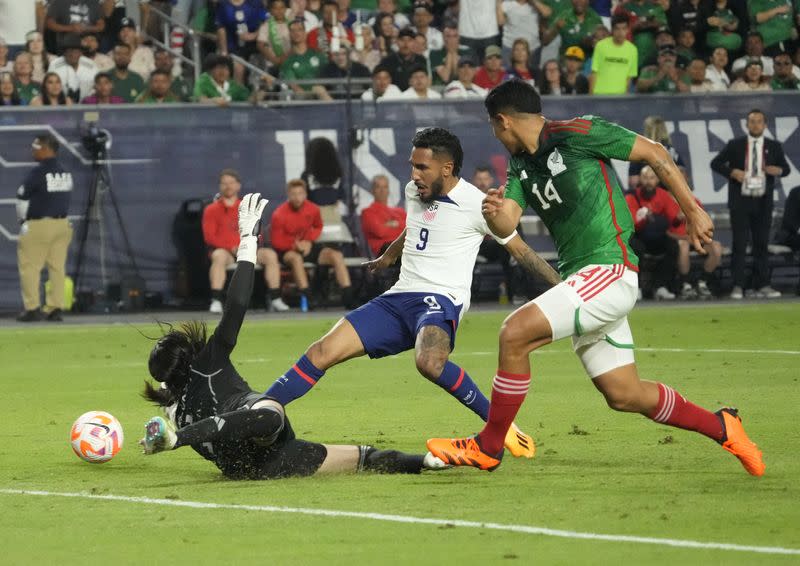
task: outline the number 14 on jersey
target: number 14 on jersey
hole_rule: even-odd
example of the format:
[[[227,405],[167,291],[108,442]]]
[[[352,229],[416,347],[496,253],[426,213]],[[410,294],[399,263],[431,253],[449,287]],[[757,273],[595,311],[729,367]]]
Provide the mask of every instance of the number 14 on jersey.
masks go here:
[[[551,178],[549,179],[544,188],[544,195],[538,190],[538,184],[534,183],[531,189],[532,193],[536,196],[540,203],[542,210],[547,210],[551,207],[551,203],[555,202],[561,205],[563,202],[554,185]]]

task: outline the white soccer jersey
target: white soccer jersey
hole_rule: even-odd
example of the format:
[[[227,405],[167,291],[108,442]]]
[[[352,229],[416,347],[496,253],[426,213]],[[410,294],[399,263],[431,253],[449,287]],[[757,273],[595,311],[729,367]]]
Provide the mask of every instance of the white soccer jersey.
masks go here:
[[[413,292],[436,293],[449,297],[455,305],[463,305],[462,314],[469,308],[472,275],[479,248],[486,235],[494,236],[488,227],[481,211],[482,201],[485,195],[476,187],[461,178],[456,186],[447,194],[427,203],[421,201],[415,184],[411,182],[406,185],[405,192],[407,217],[406,224],[406,234],[399,280],[387,293]],[[504,244],[513,237],[515,233],[505,239],[494,238]]]

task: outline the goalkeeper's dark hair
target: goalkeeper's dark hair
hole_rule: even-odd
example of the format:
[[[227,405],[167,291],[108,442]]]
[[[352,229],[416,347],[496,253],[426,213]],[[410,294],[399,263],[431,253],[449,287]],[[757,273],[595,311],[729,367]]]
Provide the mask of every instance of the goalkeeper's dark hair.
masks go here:
[[[205,323],[197,321],[192,321],[181,324],[177,329],[171,328],[157,341],[150,354],[148,362],[148,369],[153,379],[164,384],[163,388],[156,388],[146,381],[142,397],[160,406],[166,406],[174,403],[179,393],[190,379],[190,366],[193,361],[206,345],[208,332]]]
[[[485,107],[490,117],[494,119],[499,113],[510,114],[522,113],[533,114],[541,114],[541,99],[539,94],[533,86],[520,80],[510,80],[499,85],[490,91],[485,100]]]
[[[459,175],[463,162],[463,151],[459,138],[446,129],[437,127],[430,127],[417,132],[412,140],[412,146],[416,148],[426,148],[431,150],[436,157],[444,155],[453,161],[453,175]]]

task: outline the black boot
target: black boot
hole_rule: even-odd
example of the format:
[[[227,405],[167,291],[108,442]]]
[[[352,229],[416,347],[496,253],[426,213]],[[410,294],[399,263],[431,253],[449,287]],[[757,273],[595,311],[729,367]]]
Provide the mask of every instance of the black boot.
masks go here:
[[[39,308],[35,309],[29,310],[24,311],[17,316],[16,320],[20,322],[35,322],[42,321],[44,317],[40,309]]]

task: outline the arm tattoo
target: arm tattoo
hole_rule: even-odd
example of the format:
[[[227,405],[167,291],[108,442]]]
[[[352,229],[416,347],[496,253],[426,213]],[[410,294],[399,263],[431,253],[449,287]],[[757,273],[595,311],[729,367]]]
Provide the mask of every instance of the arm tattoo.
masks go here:
[[[559,284],[562,281],[557,271],[551,267],[549,263],[543,259],[528,246],[525,246],[519,250],[514,249],[513,254],[518,263],[528,272],[540,278],[552,286]]]

